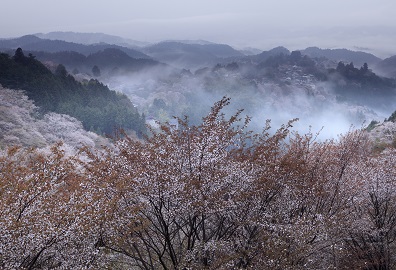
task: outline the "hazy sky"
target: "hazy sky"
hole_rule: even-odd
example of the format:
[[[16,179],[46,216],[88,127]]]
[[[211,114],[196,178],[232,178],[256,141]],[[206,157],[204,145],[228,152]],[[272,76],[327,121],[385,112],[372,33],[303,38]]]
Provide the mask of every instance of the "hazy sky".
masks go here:
[[[394,54],[396,41],[396,0],[390,0],[261,0],[111,0],[71,0],[65,1],[43,0],[1,0],[0,37],[14,37],[33,33],[57,31],[100,32],[122,36],[137,40],[153,42],[168,39],[199,39],[227,43],[239,47],[248,46],[265,49],[280,45],[295,49],[311,46],[317,46],[330,48],[339,47],[358,47],[375,50]]]

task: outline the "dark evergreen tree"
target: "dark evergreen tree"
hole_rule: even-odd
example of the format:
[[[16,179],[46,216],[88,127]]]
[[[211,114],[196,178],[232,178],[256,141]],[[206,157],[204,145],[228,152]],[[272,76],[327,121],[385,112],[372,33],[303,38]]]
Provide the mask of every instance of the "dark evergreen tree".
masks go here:
[[[23,62],[25,58],[25,56],[22,49],[20,48],[18,48],[15,52],[15,54],[13,58],[16,62]]]
[[[394,111],[391,115],[386,121],[396,122],[396,111]]]
[[[92,68],[92,72],[95,77],[99,77],[101,76],[101,72],[98,66],[96,65]]]
[[[301,60],[302,56],[301,52],[299,51],[292,51],[290,56],[290,60],[295,63],[299,62]]]
[[[59,64],[56,69],[55,71],[55,75],[62,77],[66,77],[67,75],[67,71],[64,65],[60,64]]]
[[[80,120],[86,130],[93,130],[99,133],[112,134],[119,128],[126,130],[132,130],[141,135],[145,133],[145,121],[139,114],[137,110],[126,96],[112,91],[106,86],[96,80],[91,80],[86,84],[82,84],[76,81],[72,76],[67,73],[65,66],[59,64],[54,73],[53,73],[33,56],[25,57],[21,48],[18,48],[12,58],[6,54],[0,54],[0,84],[4,87],[25,90],[29,98],[33,100],[43,113],[51,111],[70,115]]]

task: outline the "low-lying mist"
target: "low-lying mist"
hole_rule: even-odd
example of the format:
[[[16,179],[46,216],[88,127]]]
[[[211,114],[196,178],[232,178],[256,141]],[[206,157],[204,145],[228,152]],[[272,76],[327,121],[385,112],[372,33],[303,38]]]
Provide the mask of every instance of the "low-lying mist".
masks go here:
[[[248,115],[251,119],[250,128],[256,132],[261,132],[267,119],[271,119],[271,127],[275,130],[292,119],[298,118],[299,120],[293,123],[293,130],[302,133],[310,132],[315,133],[320,132],[319,139],[331,139],[352,129],[361,128],[368,125],[372,120],[381,121],[392,113],[393,108],[381,108],[381,111],[367,105],[358,102],[354,103],[347,100],[341,100],[334,91],[332,83],[316,80],[312,75],[298,74],[298,70],[286,77],[284,81],[264,78],[259,74],[252,75],[251,69],[233,69],[220,66],[196,70],[194,73],[188,70],[177,72],[173,69],[153,69],[124,76],[112,77],[104,81],[113,89],[127,94],[138,109],[145,114],[147,121],[151,123],[155,121],[163,122],[170,121],[174,116],[182,118],[188,115],[190,124],[199,124],[201,119],[210,111],[211,106],[224,96],[231,98],[231,103],[224,112],[228,116],[240,109],[244,110],[241,116]]]

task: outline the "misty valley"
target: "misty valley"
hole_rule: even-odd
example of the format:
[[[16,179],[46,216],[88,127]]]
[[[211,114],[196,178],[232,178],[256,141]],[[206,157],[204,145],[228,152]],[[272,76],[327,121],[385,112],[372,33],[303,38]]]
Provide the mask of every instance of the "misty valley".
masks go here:
[[[264,51],[253,48],[235,49],[229,45],[200,40],[170,40],[157,43],[146,43],[109,35],[66,32],[53,32],[0,40],[0,268],[5,269],[366,269],[396,269],[396,55],[383,59],[364,51],[310,47],[291,51],[283,46]]]
[[[306,132],[310,129],[315,133],[320,131],[320,137],[326,139],[333,138],[354,128],[361,128],[368,125],[371,121],[382,122],[395,111],[394,105],[395,91],[395,64],[390,64],[393,57],[383,60],[369,53],[340,49],[328,50],[311,47],[300,51],[291,52],[285,48],[279,47],[259,53],[234,50],[229,45],[198,41],[168,41],[141,47],[131,44],[125,47],[115,44],[79,44],[60,40],[44,39],[46,37],[51,38],[51,33],[41,38],[34,36],[25,36],[20,38],[0,41],[0,47],[11,56],[15,53],[16,46],[23,48],[23,52],[44,64],[46,68],[56,73],[59,64],[64,68],[64,77],[69,76],[70,83],[86,85],[92,88],[94,80],[113,91],[126,95],[139,113],[146,118],[135,121],[144,121],[154,127],[158,121],[165,124],[174,118],[188,116],[191,123],[196,124],[209,112],[211,106],[224,96],[232,98],[231,105],[228,109],[230,113],[239,109],[252,118],[251,128],[259,132],[267,119],[271,119],[272,125],[276,128],[294,118],[300,119],[294,127],[297,131]],[[42,88],[28,90],[28,96],[37,105],[50,111],[71,115],[81,121],[85,129],[101,134],[113,135],[113,127],[133,130],[141,135],[145,132],[144,123],[134,127],[116,121],[114,115],[100,116],[100,112],[95,112],[100,123],[105,118],[109,120],[107,127],[102,127],[95,122],[84,107],[90,107],[95,102],[102,108],[107,105],[98,101],[71,105],[67,92],[61,89],[43,104],[43,95],[37,94]],[[13,85],[13,80],[5,77],[12,75],[3,74],[2,87],[21,89],[22,85]],[[25,75],[23,84],[38,84]],[[71,33],[64,33],[64,39],[70,38]],[[53,33],[58,39],[63,33]],[[71,88],[66,84],[60,88]]]

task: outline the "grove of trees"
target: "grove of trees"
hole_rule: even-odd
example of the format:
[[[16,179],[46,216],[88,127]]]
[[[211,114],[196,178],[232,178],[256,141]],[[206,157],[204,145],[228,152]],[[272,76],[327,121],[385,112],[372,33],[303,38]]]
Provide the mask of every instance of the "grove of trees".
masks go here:
[[[95,144],[105,144],[104,138],[92,132],[84,130],[81,122],[74,118],[64,114],[48,113],[44,115],[39,115],[38,109],[34,104],[22,91],[2,88],[0,84],[0,149],[3,149],[10,145],[18,145],[26,147],[38,147],[42,148],[53,144],[62,139],[64,149],[68,147],[73,153],[78,147],[85,146],[95,146]]]
[[[60,142],[47,151],[11,147],[0,156],[0,268],[9,269],[368,269],[396,269],[396,166],[396,149],[388,149],[380,153],[373,153],[363,131],[351,131],[334,140],[316,141],[316,134],[299,134],[292,131],[293,120],[276,130],[272,131],[269,120],[260,134],[253,134],[248,128],[250,118],[240,119],[240,110],[228,118],[221,112],[229,103],[229,99],[224,98],[213,106],[211,112],[196,126],[189,125],[188,119],[179,119],[179,130],[163,124],[160,131],[143,140],[136,140],[123,136],[111,147],[100,149],[82,148],[76,156],[65,155]]]
[[[31,54],[25,56],[21,48],[18,48],[13,57],[4,53],[0,53],[0,83],[4,88],[24,90],[26,95],[35,102],[35,105],[39,107],[42,113],[53,112],[63,114],[67,114],[81,121],[85,129],[100,134],[112,135],[118,129],[133,130],[138,136],[142,136],[146,132],[144,116],[139,114],[137,110],[126,95],[112,91],[105,85],[98,81],[93,79],[85,83],[81,83],[75,80],[73,76],[69,75],[65,67],[61,64],[57,66],[54,72],[49,69]]]

